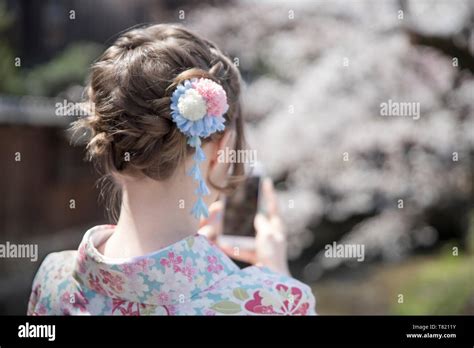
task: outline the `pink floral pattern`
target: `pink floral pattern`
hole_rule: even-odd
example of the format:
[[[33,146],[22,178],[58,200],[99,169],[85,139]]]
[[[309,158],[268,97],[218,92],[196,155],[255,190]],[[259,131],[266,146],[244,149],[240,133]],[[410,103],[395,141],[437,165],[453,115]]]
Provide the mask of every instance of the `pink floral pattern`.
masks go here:
[[[216,256],[208,256],[207,258],[208,262],[208,266],[207,268],[208,272],[213,273],[218,273],[222,271],[223,271],[224,267],[220,264]]]
[[[160,264],[166,267],[172,267],[174,272],[177,273],[177,272],[181,272],[181,264],[183,260],[184,259],[180,256],[175,256],[175,252],[169,252],[167,258],[163,258],[160,260]]]
[[[188,259],[186,262],[186,263],[182,269],[180,270],[187,279],[191,282],[194,276],[197,272],[196,269],[193,268],[192,261]]]
[[[169,302],[170,298],[169,299],[169,294],[163,291],[159,292],[155,290],[153,290],[153,296],[155,296],[158,304],[163,305]]]
[[[112,315],[118,315],[116,314],[131,316],[139,316],[140,314],[140,307],[144,308],[146,306],[145,305],[124,300],[114,298],[113,300],[112,298]]]
[[[101,293],[106,293],[106,292],[102,286],[101,284],[102,284],[98,276],[95,276],[91,273],[89,273],[89,279],[88,284],[90,289],[96,292]]]
[[[115,275],[107,271],[101,270],[99,271],[102,278],[100,279],[101,283],[105,285],[107,287],[115,292],[121,293],[123,290],[123,286],[124,282],[123,278],[119,275]]]
[[[240,269],[219,249],[202,236],[191,236],[154,253],[137,258],[125,260],[116,263],[98,253],[96,245],[113,232],[114,226],[105,225],[96,227],[88,231],[77,251],[67,251],[50,254],[43,262],[34,280],[28,308],[28,315],[48,315],[52,314],[67,315],[89,314],[98,315],[278,315],[302,315],[315,314],[315,300],[308,286],[292,278],[272,272],[266,268],[252,267]]]
[[[65,291],[61,297],[61,301],[67,314],[71,314],[69,309],[76,309],[81,313],[86,313],[87,311],[88,300],[87,299],[81,291],[71,293],[67,291]]]
[[[160,259],[160,264],[168,268],[172,268],[175,273],[182,273],[190,282],[197,271],[193,268],[192,262],[188,259],[184,265],[182,256],[176,256],[174,252],[169,252],[168,257]]]
[[[149,268],[154,264],[154,260],[150,259],[140,259],[135,262],[136,263],[130,264],[125,264],[120,266],[121,272],[122,270],[125,275],[132,277],[138,275],[138,273],[146,273]]]
[[[278,292],[278,298],[266,299],[264,298],[268,296],[264,296],[259,289],[253,293],[253,298],[245,303],[245,308],[252,313],[261,314],[299,315],[307,315],[310,305],[308,301],[302,302],[303,294],[300,288],[294,287],[289,288],[286,284],[277,284],[275,288]],[[280,304],[275,306],[275,303]]]

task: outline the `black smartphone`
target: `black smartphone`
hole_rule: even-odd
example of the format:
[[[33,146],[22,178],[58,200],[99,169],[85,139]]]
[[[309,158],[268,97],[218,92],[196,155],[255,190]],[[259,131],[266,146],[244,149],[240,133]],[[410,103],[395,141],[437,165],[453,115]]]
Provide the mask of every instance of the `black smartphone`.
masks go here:
[[[254,219],[259,209],[260,201],[261,171],[255,169],[251,175],[245,179],[244,183],[238,186],[234,192],[225,198],[225,211],[223,225],[223,234],[220,239],[220,243],[225,244],[242,249],[251,250],[255,250],[255,238],[256,232],[254,226]]]

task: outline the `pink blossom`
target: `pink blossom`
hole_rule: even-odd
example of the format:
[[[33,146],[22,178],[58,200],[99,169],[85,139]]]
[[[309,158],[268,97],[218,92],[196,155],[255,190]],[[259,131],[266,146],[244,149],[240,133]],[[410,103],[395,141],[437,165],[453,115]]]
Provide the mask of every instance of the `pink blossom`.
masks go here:
[[[278,284],[275,288],[279,293],[280,295],[289,291],[291,298],[282,297],[278,302],[283,303],[278,309],[271,304],[266,304],[259,289],[253,293],[253,298],[249,300],[245,303],[245,308],[252,313],[265,314],[294,315],[306,315],[310,306],[309,302],[302,302],[302,293],[301,289],[294,287],[289,288],[286,284]]]
[[[207,111],[208,115],[213,116],[222,116],[228,109],[227,98],[226,93],[222,86],[215,82],[209,79],[202,78],[193,84],[198,93],[206,100],[207,107]]]
[[[175,256],[175,252],[169,252],[167,258],[162,258],[159,263],[163,266],[168,267],[172,267],[175,273],[181,272],[182,270],[180,265],[183,261],[182,256]]]
[[[208,261],[208,266],[207,268],[208,272],[213,273],[218,273],[223,270],[223,268],[222,264],[219,263],[217,257],[215,256],[209,256],[207,257]]]

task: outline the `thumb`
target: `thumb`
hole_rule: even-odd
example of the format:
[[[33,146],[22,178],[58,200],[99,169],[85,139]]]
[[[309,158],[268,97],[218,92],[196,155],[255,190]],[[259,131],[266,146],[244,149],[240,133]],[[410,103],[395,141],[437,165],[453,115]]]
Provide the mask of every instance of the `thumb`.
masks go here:
[[[200,228],[198,233],[206,236],[210,241],[215,241],[222,232],[222,217],[224,210],[224,203],[221,201],[216,201],[210,205],[209,210],[209,217],[206,219],[202,219],[200,223]]]
[[[268,220],[266,216],[261,213],[257,213],[254,219],[254,225],[256,232],[258,238],[268,235],[269,231],[268,226]]]
[[[200,227],[204,227],[206,225],[213,225],[220,222],[224,209],[224,203],[221,201],[216,201],[211,204],[208,211],[210,215],[206,218],[200,220]]]

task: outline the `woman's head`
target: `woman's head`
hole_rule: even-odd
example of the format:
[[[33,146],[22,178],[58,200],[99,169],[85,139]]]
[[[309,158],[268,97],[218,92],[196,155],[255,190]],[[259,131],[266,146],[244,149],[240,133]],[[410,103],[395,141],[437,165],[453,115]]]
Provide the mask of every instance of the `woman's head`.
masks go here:
[[[91,138],[87,146],[89,156],[99,167],[107,178],[117,174],[135,178],[147,177],[159,181],[167,180],[172,176],[194,150],[186,144],[186,136],[179,131],[172,119],[170,110],[171,96],[176,86],[185,80],[202,77],[214,80],[222,86],[226,92],[229,109],[224,116],[226,120],[226,129],[233,133],[233,143],[237,151],[244,145],[240,100],[240,75],[233,63],[214,44],[179,26],[171,25],[155,25],[131,30],[123,34],[109,47],[92,67],[86,92],[88,100],[94,104],[94,114],[75,123],[75,128],[84,127],[90,130]],[[234,164],[226,189],[232,186],[243,173],[242,164]],[[219,132],[202,141],[206,142],[220,142],[225,132]],[[213,187],[218,187],[210,182]]]

